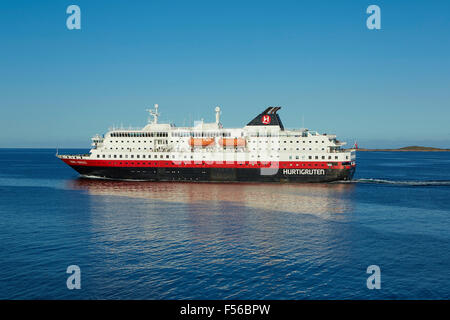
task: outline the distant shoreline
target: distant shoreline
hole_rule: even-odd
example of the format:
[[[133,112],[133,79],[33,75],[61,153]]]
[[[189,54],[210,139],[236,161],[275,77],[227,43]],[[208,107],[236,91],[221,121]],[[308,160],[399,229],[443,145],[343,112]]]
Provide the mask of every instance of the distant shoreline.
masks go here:
[[[412,146],[407,146],[409,147],[405,147],[393,149],[377,149],[359,148],[355,150],[360,151],[384,151],[403,152],[413,152],[411,151],[420,152],[450,152],[450,149],[436,148],[432,147]]]

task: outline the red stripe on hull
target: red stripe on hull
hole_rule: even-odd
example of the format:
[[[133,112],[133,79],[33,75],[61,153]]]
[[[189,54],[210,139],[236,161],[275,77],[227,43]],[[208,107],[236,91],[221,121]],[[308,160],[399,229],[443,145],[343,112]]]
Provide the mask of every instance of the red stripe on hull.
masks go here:
[[[342,163],[328,161],[306,162],[285,161],[281,162],[262,162],[258,161],[238,162],[196,161],[182,161],[160,160],[100,160],[71,159],[60,159],[70,166],[84,166],[107,167],[151,167],[174,168],[281,168],[285,169],[292,168],[317,169],[323,169],[327,168],[332,169],[350,169],[353,165],[342,165]],[[329,166],[328,163],[332,163],[336,165]]]

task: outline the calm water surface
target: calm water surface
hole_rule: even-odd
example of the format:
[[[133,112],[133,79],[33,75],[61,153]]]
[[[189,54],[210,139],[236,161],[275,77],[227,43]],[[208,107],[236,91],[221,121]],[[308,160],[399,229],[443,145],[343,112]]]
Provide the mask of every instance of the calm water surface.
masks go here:
[[[356,180],[349,183],[315,184],[160,183],[80,179],[74,171],[54,157],[55,150],[23,149],[0,149],[0,299],[377,299],[450,299],[450,152],[358,152]],[[66,267],[73,264],[81,267],[81,290],[68,290],[66,286]],[[381,290],[368,290],[366,286],[366,268],[373,264],[381,267]]]

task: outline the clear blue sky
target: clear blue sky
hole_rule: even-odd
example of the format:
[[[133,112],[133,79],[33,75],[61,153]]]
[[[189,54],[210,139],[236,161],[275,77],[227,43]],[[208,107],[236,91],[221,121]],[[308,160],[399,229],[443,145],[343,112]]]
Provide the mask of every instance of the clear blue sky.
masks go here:
[[[335,133],[341,138],[368,147],[400,146],[413,144],[450,147],[450,1],[358,1],[299,1],[95,1],[47,1],[1,0],[0,8],[0,147],[89,147],[90,137],[96,133],[104,133],[112,124],[142,126],[147,120],[146,108],[156,103],[160,104],[161,119],[181,125],[200,118],[213,122],[215,105],[222,106],[222,121],[226,127],[242,127],[269,104],[282,106],[280,113],[286,128],[301,127],[303,115],[306,127],[322,132]],[[66,25],[66,9],[71,3],[81,7],[81,30],[67,30]],[[381,7],[381,30],[367,30],[366,25],[366,9],[372,3]]]

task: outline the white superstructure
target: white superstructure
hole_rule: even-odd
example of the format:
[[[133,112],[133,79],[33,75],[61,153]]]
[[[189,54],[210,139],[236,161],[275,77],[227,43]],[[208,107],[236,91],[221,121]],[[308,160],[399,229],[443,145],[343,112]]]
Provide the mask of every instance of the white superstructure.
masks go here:
[[[192,127],[177,127],[173,125],[158,122],[158,105],[155,105],[155,110],[148,110],[153,117],[144,128],[132,130],[122,129],[112,129],[103,136],[97,135],[92,138],[92,148],[89,155],[82,156],[91,159],[166,159],[182,161],[186,160],[201,161],[237,161],[241,162],[256,161],[266,162],[279,161],[309,161],[352,162],[356,159],[354,150],[346,151],[340,148],[347,143],[338,141],[335,135],[323,134],[306,129],[287,130],[277,125],[273,126],[259,125],[248,125],[242,128],[236,128],[224,129],[220,121],[220,108],[216,106],[216,121],[209,123],[199,121]],[[224,144],[222,138],[232,143],[232,139],[239,139],[239,143]],[[203,141],[209,144],[204,145]]]

